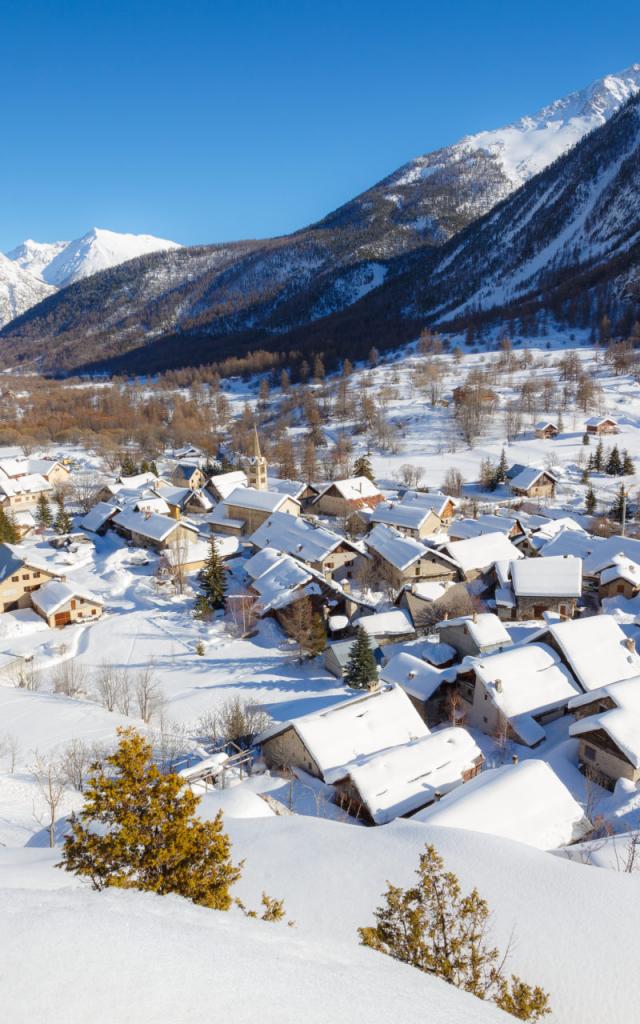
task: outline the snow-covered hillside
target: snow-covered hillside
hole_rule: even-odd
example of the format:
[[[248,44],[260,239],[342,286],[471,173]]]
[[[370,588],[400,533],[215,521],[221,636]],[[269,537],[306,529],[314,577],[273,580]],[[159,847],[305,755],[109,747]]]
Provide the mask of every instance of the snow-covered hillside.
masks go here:
[[[0,327],[7,323],[52,293],[55,289],[21,266],[0,253]]]
[[[82,237],[69,242],[42,243],[27,240],[6,255],[28,271],[50,285],[60,288],[105,269],[146,254],[180,247],[176,242],[144,234],[120,233],[94,227]]]

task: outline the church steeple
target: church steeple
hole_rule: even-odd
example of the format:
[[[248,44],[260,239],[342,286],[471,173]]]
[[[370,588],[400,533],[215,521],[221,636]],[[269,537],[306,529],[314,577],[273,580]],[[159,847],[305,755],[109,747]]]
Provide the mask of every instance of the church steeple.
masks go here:
[[[257,428],[254,424],[253,433],[253,454],[245,459],[245,470],[248,480],[248,486],[257,490],[267,490],[268,486],[267,476],[268,464],[266,457],[262,457]]]

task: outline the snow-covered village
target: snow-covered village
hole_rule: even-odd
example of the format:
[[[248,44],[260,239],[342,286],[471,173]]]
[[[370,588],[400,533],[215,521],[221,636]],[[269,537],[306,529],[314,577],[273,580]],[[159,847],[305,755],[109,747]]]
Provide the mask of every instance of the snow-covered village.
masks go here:
[[[509,1021],[632,1024],[638,1017],[640,845],[640,68],[630,48],[640,11],[604,11],[585,0],[580,21],[556,4],[536,34],[531,10],[462,2],[454,11],[405,2],[392,22],[381,5],[234,5],[50,5],[36,3],[0,13],[6,48],[6,133],[16,157],[0,167],[0,486],[0,1008],[10,1024],[187,1024],[204,1016],[268,1024],[489,1024]],[[82,81],[70,72],[79,52],[92,55]]]

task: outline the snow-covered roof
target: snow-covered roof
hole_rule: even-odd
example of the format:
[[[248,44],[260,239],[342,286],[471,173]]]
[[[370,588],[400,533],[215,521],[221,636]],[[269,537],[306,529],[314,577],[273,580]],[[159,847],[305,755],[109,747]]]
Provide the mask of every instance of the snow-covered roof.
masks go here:
[[[490,697],[506,718],[512,720],[522,715],[532,715],[564,705],[580,692],[570,672],[553,649],[544,643],[529,643],[487,656],[474,658],[465,658],[462,664],[465,669],[472,667]]]
[[[252,581],[251,587],[259,596],[263,611],[267,611],[285,607],[290,604],[294,596],[298,597],[300,589],[304,588],[304,594],[318,593],[318,587],[312,576],[299,562],[287,555],[283,555],[280,560],[276,562],[261,575]]]
[[[368,755],[429,735],[429,731],[402,688],[391,686],[353,698],[271,728],[257,738],[258,744],[278,735],[290,727],[294,729],[314,759],[326,782],[331,782],[347,775],[350,765]]]
[[[380,825],[412,812],[461,784],[463,774],[473,768],[477,759],[482,757],[481,751],[467,730],[457,727],[448,727],[412,741],[377,753],[350,767],[349,776],[374,822]]]
[[[625,708],[617,707],[594,715],[579,719],[570,725],[570,735],[575,736],[582,736],[598,730],[604,730],[610,738],[635,768],[640,768],[640,713]]]
[[[449,502],[455,507],[458,503],[456,499],[439,491],[406,491],[402,496],[401,503],[408,506],[413,505],[419,506],[427,510],[432,509],[437,515],[441,516]]]
[[[85,529],[91,532],[95,532],[102,528],[107,521],[117,514],[118,508],[111,503],[103,502],[98,502],[80,521],[80,526]]]
[[[9,545],[2,543],[0,546],[0,583],[3,582],[18,571],[24,563],[24,556],[16,553]]]
[[[365,537],[367,547],[396,568],[402,571],[407,569],[411,564],[421,557],[426,557],[429,553],[427,546],[415,539],[403,536],[391,527],[379,524]]]
[[[446,551],[458,564],[464,572],[486,569],[499,561],[511,561],[522,558],[522,554],[503,533],[495,532],[490,532],[477,537],[450,543],[445,546]]]
[[[212,476],[208,482],[208,486],[213,488],[223,501],[237,488],[245,488],[248,482],[248,478],[243,470],[236,470]]]
[[[321,562],[340,545],[354,547],[341,536],[330,529],[314,524],[303,518],[280,512],[274,512],[250,537],[251,544],[259,548],[272,547],[289,554],[303,561],[311,563]]]
[[[594,544],[591,555],[585,559],[584,570],[585,575],[594,577],[599,575],[602,570],[616,563],[621,555],[633,562],[640,562],[640,540],[618,536],[613,537],[603,540],[598,545]]]
[[[359,617],[354,623],[355,626],[362,626],[371,637],[382,636],[413,634],[415,630],[409,615],[401,608]]]
[[[77,587],[72,583],[61,581],[51,581],[32,593],[31,598],[34,605],[46,616],[53,614],[63,605],[73,599],[81,599],[94,604],[102,606],[104,602],[94,595]]]
[[[253,579],[257,578],[283,558],[283,552],[271,547],[265,547],[244,562],[243,565],[244,571]]]
[[[523,490],[527,490],[537,482],[541,476],[547,476],[556,483],[558,479],[549,470],[532,467],[527,467],[511,479],[511,486],[516,489]]]
[[[121,528],[155,541],[164,541],[177,527],[190,528],[196,532],[196,528],[183,519],[179,521],[167,516],[154,513],[146,514],[127,508],[119,512],[112,521]]]
[[[580,598],[582,591],[582,560],[568,555],[543,558],[527,558],[511,563],[511,578],[513,590],[517,597],[555,597]]]
[[[617,420],[612,417],[607,415],[608,416],[599,417],[595,416],[590,418],[585,421],[585,426],[598,426],[604,423],[610,422],[617,425]]]
[[[0,473],[0,489],[5,495],[9,497],[21,494],[33,494],[50,491],[53,489],[51,484],[40,474],[35,473],[22,476],[12,479]]]
[[[433,640],[427,640],[421,647],[420,654],[423,659],[437,667],[457,659],[457,652],[455,648],[444,642],[440,642]]]
[[[226,513],[226,506],[222,504],[218,504],[206,517],[206,521],[212,530],[217,526],[224,528],[234,528],[241,531],[244,527],[244,520],[228,517]]]
[[[330,488],[335,488],[343,499],[351,501],[354,501],[381,496],[381,493],[374,483],[367,477],[363,476],[354,477],[333,481],[325,486],[320,492],[319,497],[326,493]]]
[[[416,530],[420,529],[429,516],[435,511],[431,508],[416,504],[407,504],[390,502],[378,504],[372,515],[372,522],[408,529]]]
[[[409,652],[401,652],[394,655],[380,671],[380,680],[401,686],[407,693],[421,701],[428,701],[443,683],[456,681],[457,669],[453,667],[441,670],[427,663]]]
[[[421,600],[431,602],[436,601],[443,597],[448,588],[445,584],[435,581],[424,580],[415,582],[411,586],[411,593]]]
[[[264,490],[259,490],[248,487],[236,487],[224,500],[225,507],[236,506],[249,509],[271,512],[276,512],[287,500],[293,500],[288,495]]]
[[[628,647],[625,635],[614,618],[606,614],[552,624],[548,628],[549,633],[564,655],[583,690],[590,691],[620,680],[627,679],[640,674],[640,656]]]
[[[137,490],[144,487],[155,486],[159,483],[159,478],[151,472],[147,472],[129,476],[120,475],[117,479],[117,483],[130,490]]]
[[[621,554],[615,556],[612,565],[602,571],[600,575],[600,580],[602,584],[606,584],[615,580],[623,580],[634,586],[640,586],[640,565]]]
[[[503,607],[512,608],[516,607],[515,597],[513,591],[510,586],[500,586],[495,588],[494,598],[496,605]]]
[[[192,541],[185,540],[184,543],[178,544],[175,548],[169,547],[163,555],[171,566],[186,565],[193,563],[206,561],[209,555],[210,549],[209,541],[205,539],[197,539]],[[234,542],[237,550],[238,543],[237,538],[230,537],[224,539]]]
[[[549,428],[556,430],[558,430],[557,424],[553,421],[545,420],[540,420],[535,425],[535,430],[540,431]]]
[[[485,612],[470,616],[461,616],[444,620],[437,624],[438,630],[446,633],[447,627],[465,627],[468,634],[479,649],[486,647],[495,647],[503,645],[511,645],[511,639],[504,625],[498,617],[492,613]]]
[[[586,693],[581,693],[569,702],[570,711],[608,697],[614,702],[616,706],[640,714],[640,675],[604,686]]]
[[[524,843],[543,850],[555,849],[584,837],[592,827],[581,808],[564,784],[546,762],[534,758],[517,764],[486,770],[444,798],[438,803],[417,813],[412,819],[429,824],[492,834]]]
[[[539,550],[540,555],[545,558],[556,556],[572,555],[585,561],[605,543],[603,539],[592,536],[581,530],[577,530],[572,527],[565,526],[549,539],[546,532],[539,531],[530,537],[530,543]],[[582,571],[587,571],[584,565]]]

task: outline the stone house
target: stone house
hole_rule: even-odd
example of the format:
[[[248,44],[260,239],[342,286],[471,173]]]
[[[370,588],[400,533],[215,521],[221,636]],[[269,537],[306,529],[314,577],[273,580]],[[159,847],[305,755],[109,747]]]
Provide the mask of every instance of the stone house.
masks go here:
[[[566,555],[541,558],[526,558],[513,562],[510,567],[511,587],[498,588],[495,595],[498,613],[502,619],[511,620],[540,619],[545,612],[554,612],[566,618],[573,618],[577,603],[582,593],[582,559]]]
[[[379,524],[367,536],[365,541],[372,563],[372,572],[385,579],[392,588],[399,589],[408,583],[419,580],[453,581],[459,579],[459,568],[454,559],[444,552],[437,550],[409,537],[404,537],[391,527]]]
[[[31,594],[32,604],[36,612],[44,619],[50,628],[60,628],[79,621],[94,621],[100,617],[104,608],[104,603],[97,597],[78,589],[75,585],[62,581],[51,581]]]
[[[127,508],[115,514],[111,521],[116,531],[137,546],[150,548],[159,552],[163,551],[171,545],[186,545],[199,538],[197,527],[186,520],[177,520],[169,516],[152,513],[143,513]]]
[[[187,463],[179,463],[175,468],[172,474],[172,480],[177,487],[182,487],[194,491],[203,487],[206,481],[206,477],[202,471],[198,466]]]
[[[358,547],[336,532],[284,511],[276,511],[266,519],[250,537],[250,543],[259,550],[270,548],[288,554],[310,566],[328,578],[341,579],[351,577],[354,564],[361,554]]]
[[[4,612],[32,606],[31,595],[50,581],[64,579],[58,574],[54,573],[45,566],[25,558],[17,550],[6,544],[0,544],[0,609]]]
[[[603,417],[592,417],[586,421],[586,432],[590,434],[599,436],[601,435],[614,434],[618,432],[618,426],[617,421],[612,417],[607,416]]]
[[[464,580],[471,581],[476,579],[492,569],[498,563],[508,563],[523,557],[522,553],[504,533],[494,531],[480,535],[449,543],[444,546],[444,550],[451,559],[458,565],[461,576]]]
[[[613,790],[618,779],[625,779],[636,785],[640,780],[640,712],[624,707],[615,707],[609,710],[579,719],[570,726],[570,735],[579,739],[579,766],[586,776],[605,788]]]
[[[632,599],[640,593],[640,565],[622,555],[614,556],[613,564],[604,569],[600,574],[598,591],[600,599],[622,596],[627,599]]]
[[[333,675],[339,679],[343,679],[346,671],[350,656],[352,646],[355,640],[354,635],[346,638],[334,641],[328,644],[323,654],[323,659],[324,667]],[[383,655],[381,647],[375,640],[371,640],[370,645],[375,659],[378,664],[381,664]]]
[[[451,521],[455,513],[458,503],[456,499],[439,491],[426,491],[407,491],[403,493],[400,504],[407,506],[419,506],[433,511],[443,523],[447,523]]]
[[[512,644],[511,637],[498,617],[490,613],[475,613],[471,615],[445,619],[437,625],[440,641],[447,644],[455,650],[460,657],[486,655],[508,647]]]
[[[550,471],[533,467],[524,469],[510,481],[510,487],[512,494],[529,498],[554,497],[557,482],[556,478]]]
[[[331,516],[347,518],[353,513],[359,510],[368,508],[373,509],[385,499],[374,483],[366,477],[360,476],[341,480],[333,481],[322,490],[312,505],[313,510]]]
[[[380,671],[380,682],[400,686],[405,692],[425,723],[430,726],[436,725],[448,718],[448,699],[455,686],[457,671],[455,667],[447,669],[439,669],[408,651],[401,651],[392,656]]]
[[[234,524],[240,522],[242,526],[242,533],[246,534],[253,533],[275,512],[280,512],[293,516],[299,516],[301,509],[300,502],[286,494],[264,490],[259,490],[247,487],[234,489],[224,501],[224,518]],[[216,524],[218,528],[224,522],[218,518]]]
[[[408,504],[389,502],[379,503],[371,517],[371,524],[383,524],[394,528],[402,535],[419,540],[436,533],[442,529],[443,522],[433,509],[416,504]]]

